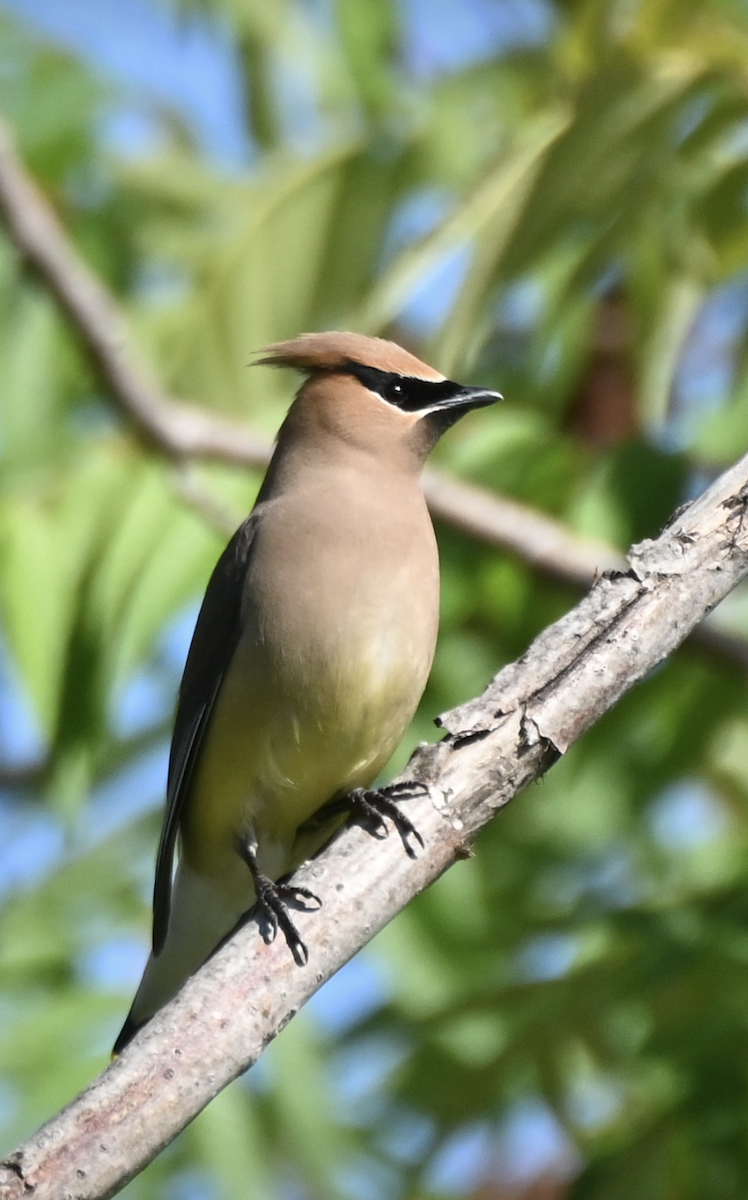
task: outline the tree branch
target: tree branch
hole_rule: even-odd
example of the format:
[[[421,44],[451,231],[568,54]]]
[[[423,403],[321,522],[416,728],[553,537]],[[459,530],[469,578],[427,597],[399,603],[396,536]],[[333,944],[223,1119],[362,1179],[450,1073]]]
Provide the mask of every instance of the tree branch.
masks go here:
[[[111,1196],[142,1168],[231,1080],[245,1071],[311,995],[410,900],[466,853],[478,829],[521,789],[544,773],[619,697],[658,664],[748,572],[748,455],[723,476],[657,539],[632,548],[629,572],[600,579],[580,605],[540,636],[520,661],[501,670],[483,695],[440,719],[449,736],[438,745],[419,748],[406,773],[429,784],[429,795],[409,802],[409,814],[425,838],[426,848],[416,861],[409,860],[395,836],[376,842],[362,828],[347,828],[320,856],[296,873],[295,881],[321,895],[322,910],[294,916],[311,953],[308,966],[299,968],[280,939],[268,947],[259,938],[255,920],[249,920],[90,1086],[0,1165],[0,1198],[17,1200],[33,1191],[36,1200],[73,1196],[80,1200]]]
[[[424,492],[433,517],[488,545],[512,551],[541,571],[561,583],[586,588],[604,571],[626,570],[625,556],[618,550],[600,540],[580,536],[558,521],[539,511],[471,484],[464,483],[432,468],[427,468],[423,477]]]
[[[207,457],[261,468],[267,463],[268,442],[235,424],[186,405],[165,393],[138,358],[129,342],[126,320],[114,296],[83,260],[65,232],[48,201],[24,167],[14,147],[12,134],[6,123],[0,120],[0,212],[15,246],[42,277],[82,339],[111,396],[144,441],[166,455],[178,459],[193,456]]]

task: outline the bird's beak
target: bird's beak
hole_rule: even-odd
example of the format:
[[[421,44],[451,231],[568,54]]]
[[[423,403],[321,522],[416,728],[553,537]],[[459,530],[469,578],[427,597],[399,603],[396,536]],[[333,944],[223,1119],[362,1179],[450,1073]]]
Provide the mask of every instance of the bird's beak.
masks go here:
[[[460,387],[454,394],[434,404],[432,411],[439,410],[458,410],[462,413],[477,408],[489,406],[504,399],[500,393],[483,388],[473,387]]]

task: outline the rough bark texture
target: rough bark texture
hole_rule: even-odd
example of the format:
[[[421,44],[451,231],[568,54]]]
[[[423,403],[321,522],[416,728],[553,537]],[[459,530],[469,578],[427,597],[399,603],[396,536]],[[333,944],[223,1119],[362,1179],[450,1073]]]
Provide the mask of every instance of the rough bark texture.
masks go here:
[[[415,862],[406,856],[397,837],[377,839],[358,827],[346,829],[320,857],[297,872],[296,880],[321,895],[323,910],[297,914],[298,926],[311,952],[308,966],[297,967],[282,940],[266,947],[252,919],[208,963],[96,1081],[0,1165],[0,1197],[11,1200],[33,1193],[35,1200],[110,1197],[147,1163],[231,1080],[248,1068],[309,997],[414,896],[469,850],[476,831],[521,789],[539,776],[626,691],[662,660],[748,571],[748,457],[727,472],[656,539],[633,548],[630,572],[601,578],[580,605],[539,637],[522,659],[501,671],[481,697],[440,718],[448,738],[416,752],[406,775],[429,783],[429,795],[407,803],[427,846]]]

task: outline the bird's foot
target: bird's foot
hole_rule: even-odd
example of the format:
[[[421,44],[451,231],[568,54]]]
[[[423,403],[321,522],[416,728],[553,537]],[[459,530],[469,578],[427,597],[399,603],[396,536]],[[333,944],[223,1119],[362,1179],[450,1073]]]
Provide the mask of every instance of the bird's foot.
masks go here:
[[[309,959],[309,952],[289,913],[289,905],[307,907],[310,902],[318,908],[322,905],[320,898],[308,888],[283,881],[274,881],[260,871],[257,866],[254,847],[239,839],[239,852],[250,870],[254,883],[258,906],[262,914],[261,933],[266,944],[272,944],[280,928],[297,965],[305,966]]]
[[[257,871],[254,876],[258,904],[264,919],[262,933],[263,938],[267,944],[273,942],[280,928],[297,965],[304,966],[308,961],[309,955],[307,947],[289,913],[289,904],[312,903],[321,908],[321,901],[317,895],[307,888],[271,880]]]
[[[415,781],[403,781],[388,785],[378,791],[361,788],[355,789],[345,799],[352,813],[359,816],[375,836],[384,837],[390,833],[384,818],[389,818],[395,826],[400,836],[407,854],[414,860],[418,855],[411,842],[411,838],[423,849],[425,845],[423,838],[412,822],[400,809],[398,801],[428,794],[429,789],[426,785]]]

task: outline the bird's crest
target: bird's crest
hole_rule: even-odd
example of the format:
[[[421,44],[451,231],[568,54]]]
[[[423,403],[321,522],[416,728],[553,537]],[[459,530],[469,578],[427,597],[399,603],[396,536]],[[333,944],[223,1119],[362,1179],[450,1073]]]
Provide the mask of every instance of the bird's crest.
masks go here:
[[[392,341],[350,332],[324,332],[303,334],[290,340],[270,345],[260,352],[262,356],[253,364],[295,368],[305,372],[332,372],[344,370],[351,363],[418,379],[441,381],[444,376]]]

